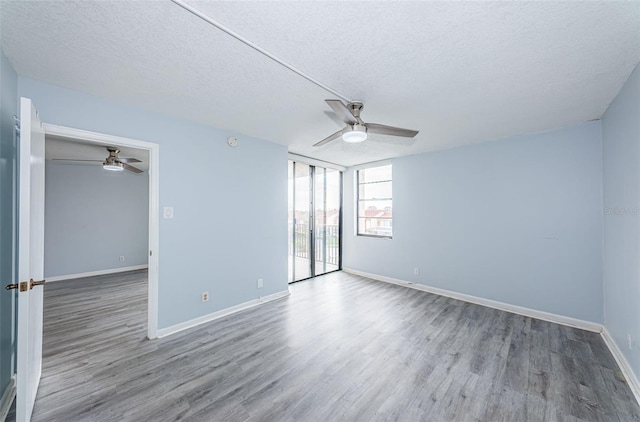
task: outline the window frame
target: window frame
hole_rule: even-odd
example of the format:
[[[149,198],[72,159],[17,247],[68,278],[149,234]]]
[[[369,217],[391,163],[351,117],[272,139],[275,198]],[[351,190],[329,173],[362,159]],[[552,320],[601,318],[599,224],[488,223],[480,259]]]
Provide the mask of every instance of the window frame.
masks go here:
[[[361,202],[366,204],[366,201],[382,200],[391,201],[391,208],[393,208],[393,168],[392,163],[381,163],[378,165],[360,168],[355,171],[355,187],[356,193],[355,197],[356,201],[355,207],[356,231],[356,236],[387,239],[393,239],[393,214],[391,218],[371,217],[371,219],[386,220],[391,222],[391,235],[380,235],[364,233],[360,233],[360,219],[365,217],[360,217],[360,211]],[[375,183],[384,183],[386,182],[390,182],[392,191],[390,198],[360,198],[360,189],[361,185]],[[360,172],[381,167],[387,167],[388,165],[391,169],[391,175],[389,179],[373,182],[366,182],[361,184],[360,179]]]

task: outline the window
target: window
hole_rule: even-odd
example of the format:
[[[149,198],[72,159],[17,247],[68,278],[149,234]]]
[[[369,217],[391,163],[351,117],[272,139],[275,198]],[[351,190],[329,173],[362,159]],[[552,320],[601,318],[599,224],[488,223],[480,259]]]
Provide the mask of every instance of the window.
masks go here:
[[[392,238],[392,165],[384,165],[386,166],[373,167],[357,171],[358,189],[358,194],[357,235]]]

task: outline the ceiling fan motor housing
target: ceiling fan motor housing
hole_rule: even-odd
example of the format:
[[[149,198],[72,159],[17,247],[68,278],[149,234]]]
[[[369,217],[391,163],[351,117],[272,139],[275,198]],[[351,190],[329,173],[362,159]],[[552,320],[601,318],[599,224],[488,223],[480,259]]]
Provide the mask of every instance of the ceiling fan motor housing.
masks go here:
[[[354,117],[359,118],[361,110],[363,109],[363,104],[364,103],[355,101],[356,102],[350,102],[348,106],[350,110]]]
[[[116,148],[112,147],[107,147],[108,152],[109,150],[109,155],[103,163],[103,168],[106,170],[119,172],[124,170],[124,166],[122,162],[119,161],[118,156],[120,150]]]

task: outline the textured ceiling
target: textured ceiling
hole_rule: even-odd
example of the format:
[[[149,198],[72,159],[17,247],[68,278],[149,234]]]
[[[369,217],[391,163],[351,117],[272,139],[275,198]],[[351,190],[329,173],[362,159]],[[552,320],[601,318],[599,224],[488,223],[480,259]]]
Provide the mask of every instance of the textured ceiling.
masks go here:
[[[318,149],[311,145],[341,128],[323,100],[335,97],[168,1],[46,2],[0,0],[2,47],[19,75],[124,102],[132,105],[288,145],[290,151],[339,164],[350,165],[560,127],[600,118],[640,58],[640,2],[187,2],[193,6],[350,99],[364,101],[363,120],[421,130],[414,143],[377,135],[362,144],[347,145],[339,141]]]

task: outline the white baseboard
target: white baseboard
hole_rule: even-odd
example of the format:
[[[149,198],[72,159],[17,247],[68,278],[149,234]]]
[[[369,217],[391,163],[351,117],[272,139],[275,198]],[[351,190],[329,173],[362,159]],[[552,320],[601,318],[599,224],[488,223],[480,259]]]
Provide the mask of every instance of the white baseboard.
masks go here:
[[[606,344],[612,353],[626,380],[639,405],[640,403],[640,384],[633,370],[621,351],[619,347],[605,326],[601,334]]]
[[[89,272],[58,276],[52,277],[45,277],[47,283],[64,280],[74,279],[81,278],[117,273],[137,270],[149,268],[147,263],[142,265],[124,267],[105,270],[101,270]]]
[[[0,421],[5,421],[6,418],[16,394],[16,378],[15,373],[10,380],[8,385],[2,395],[0,402]]]
[[[157,333],[157,337],[160,338],[191,328],[201,324],[219,319],[238,312],[258,306],[262,304],[283,298],[290,294],[288,288],[287,290],[266,296],[253,300],[212,313],[178,324],[165,328],[159,329]]]
[[[594,332],[601,332],[603,328],[602,324],[573,318],[519,306],[497,301],[456,292],[388,277],[350,269],[343,269],[345,272],[388,283],[394,284],[419,290],[492,308],[546,321]]]

